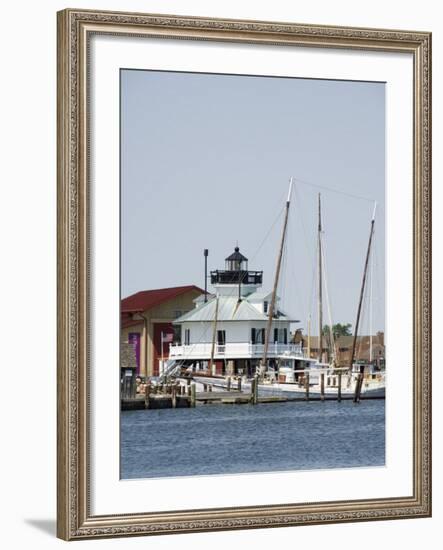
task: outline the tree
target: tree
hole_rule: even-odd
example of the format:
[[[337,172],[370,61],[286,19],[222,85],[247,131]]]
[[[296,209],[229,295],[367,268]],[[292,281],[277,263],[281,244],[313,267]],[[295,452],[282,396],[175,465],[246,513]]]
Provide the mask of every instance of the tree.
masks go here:
[[[337,323],[332,326],[332,331],[334,335],[335,338],[342,336],[351,336],[352,334],[351,327],[353,326],[349,323],[345,324]],[[322,332],[324,336],[328,336],[330,333],[329,325],[324,325]]]

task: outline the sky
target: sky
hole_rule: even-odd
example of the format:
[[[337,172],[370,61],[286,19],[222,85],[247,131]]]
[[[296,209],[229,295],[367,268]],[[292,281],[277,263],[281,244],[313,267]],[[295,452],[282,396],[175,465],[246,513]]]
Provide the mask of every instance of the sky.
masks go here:
[[[373,252],[372,285],[368,284],[360,333],[368,333],[370,327],[368,297],[372,286],[372,331],[384,330],[385,318],[385,83],[129,70],[121,70],[121,296],[125,297],[141,290],[193,284],[204,288],[204,248],[209,249],[208,270],[224,269],[224,261],[237,244],[248,259],[250,270],[263,270],[263,289],[272,289],[290,176],[294,181],[283,264],[279,285],[280,307],[300,322],[297,326],[306,330],[309,317],[313,328],[317,322],[316,304],[317,202],[321,192],[328,302],[324,303],[324,322],[355,324],[360,289],[374,203],[377,207]]]

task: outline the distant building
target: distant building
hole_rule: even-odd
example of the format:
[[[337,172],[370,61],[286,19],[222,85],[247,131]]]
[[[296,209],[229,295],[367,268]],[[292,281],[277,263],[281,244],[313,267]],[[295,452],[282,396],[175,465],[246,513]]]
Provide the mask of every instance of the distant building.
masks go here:
[[[193,309],[195,299],[204,294],[203,290],[193,285],[142,291],[125,298],[121,302],[121,343],[129,342],[133,347],[135,352],[137,373],[143,376],[158,376],[161,359],[168,360],[171,343],[180,341],[180,336],[174,328],[173,323],[179,317]]]
[[[335,341],[335,348],[339,365],[343,366],[347,366],[351,360],[351,356],[354,336],[339,336]],[[384,332],[377,332],[372,338],[372,358],[374,362],[380,365],[384,362],[385,358]],[[370,335],[357,336],[355,355],[355,361],[363,361],[368,362],[370,359]],[[325,362],[331,361],[331,349],[329,336],[322,336],[322,356]],[[317,358],[319,353],[319,340],[318,336],[311,336],[310,341],[310,352],[309,356],[312,358]],[[307,354],[308,350],[308,336],[297,331],[293,336],[294,343],[300,343]]]

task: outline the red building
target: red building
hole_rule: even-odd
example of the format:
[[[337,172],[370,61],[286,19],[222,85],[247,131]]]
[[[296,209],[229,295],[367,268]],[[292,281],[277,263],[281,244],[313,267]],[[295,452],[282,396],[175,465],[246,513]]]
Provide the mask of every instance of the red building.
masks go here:
[[[155,376],[159,374],[159,367],[162,359],[166,361],[169,355],[169,344],[179,337],[174,330],[173,323],[175,319],[181,316],[194,308],[194,300],[205,292],[195,285],[141,291],[125,298],[121,302],[121,336],[122,342],[132,342],[135,351],[137,364],[137,372],[143,376]]]

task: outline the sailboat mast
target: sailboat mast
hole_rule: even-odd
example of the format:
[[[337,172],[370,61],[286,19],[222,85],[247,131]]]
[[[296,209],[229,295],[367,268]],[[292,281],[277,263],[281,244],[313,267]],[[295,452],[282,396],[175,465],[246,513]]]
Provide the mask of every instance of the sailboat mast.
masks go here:
[[[262,369],[266,368],[270,336],[271,331],[276,299],[276,295],[280,272],[287,227],[290,203],[293,183],[293,178],[291,177],[290,179],[288,195],[285,208],[285,215],[277,263],[274,280],[271,302],[268,311],[268,319],[265,334],[265,340],[262,360],[261,365]]]
[[[369,356],[369,360],[372,365],[373,357],[373,265],[374,267],[373,255],[371,255],[370,262],[370,284],[369,307],[369,317],[370,335]]]
[[[366,281],[369,261],[371,250],[372,241],[374,232],[375,216],[377,203],[375,203],[371,222],[369,239],[366,256],[363,275],[358,308],[354,334],[353,343],[350,361],[350,370],[352,370],[353,363],[355,358],[355,353],[359,326],[361,311],[363,300]]]
[[[309,316],[308,321],[308,332],[307,353],[307,357],[310,358],[311,356],[311,319]]]
[[[322,285],[323,287],[322,278],[322,250],[321,233],[322,229],[321,210],[321,195],[319,192],[318,197],[318,332],[319,336],[318,357],[318,362],[321,363],[322,359],[322,332],[323,322],[322,299]]]
[[[214,315],[213,332],[212,336],[211,353],[210,361],[209,366],[209,373],[211,374],[213,370],[213,364],[215,352],[215,347],[217,331],[218,311],[219,299],[217,295],[215,302],[215,311]]]

